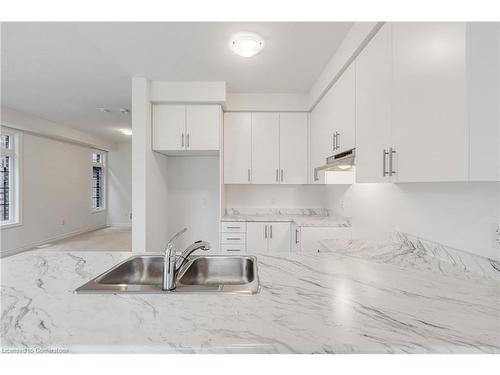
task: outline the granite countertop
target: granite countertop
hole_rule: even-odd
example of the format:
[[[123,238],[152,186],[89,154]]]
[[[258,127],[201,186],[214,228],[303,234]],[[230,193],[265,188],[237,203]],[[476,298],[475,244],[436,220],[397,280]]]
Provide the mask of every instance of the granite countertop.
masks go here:
[[[38,348],[76,352],[163,352],[262,353],[500,353],[500,282],[481,276],[471,278],[459,273],[452,275],[431,267],[414,267],[411,262],[393,264],[362,256],[361,250],[356,257],[340,253],[346,247],[336,247],[330,243],[330,252],[315,254],[257,254],[262,291],[254,296],[209,294],[181,295],[75,295],[73,290],[132,254],[123,252],[61,252],[37,250],[2,259],[1,302],[1,344],[4,351],[19,348]],[[356,242],[350,242],[350,251],[356,252]],[[366,249],[370,246],[364,241],[360,246]]]
[[[301,227],[351,227],[350,219],[332,213],[324,209],[227,209],[227,213],[221,219],[221,221],[270,222],[292,222]]]

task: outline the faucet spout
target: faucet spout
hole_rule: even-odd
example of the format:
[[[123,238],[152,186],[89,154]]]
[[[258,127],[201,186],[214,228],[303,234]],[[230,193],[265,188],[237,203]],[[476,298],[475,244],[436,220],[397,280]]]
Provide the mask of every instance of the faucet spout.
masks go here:
[[[176,272],[180,269],[187,259],[194,251],[199,250],[207,251],[211,249],[211,246],[209,242],[199,240],[188,246],[177,259],[176,266]]]

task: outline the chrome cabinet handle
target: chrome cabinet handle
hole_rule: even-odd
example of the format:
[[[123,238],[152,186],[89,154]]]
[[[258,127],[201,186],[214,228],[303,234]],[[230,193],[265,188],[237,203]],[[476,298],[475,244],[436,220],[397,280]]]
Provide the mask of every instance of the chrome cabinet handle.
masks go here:
[[[241,238],[228,237],[227,240],[236,240],[234,241],[238,240],[241,240]]]
[[[182,133],[181,140],[181,147],[184,148],[184,133]]]
[[[279,182],[279,171],[280,170],[276,169],[276,182]]]
[[[266,238],[268,238],[268,227],[266,224],[264,227],[264,238],[268,239]]]
[[[270,237],[272,240],[272,225],[270,225]]]
[[[386,169],[386,163],[387,155],[389,154],[387,150],[385,149],[383,149],[383,154],[382,152],[383,160],[383,177],[387,176],[388,174],[387,170]]]
[[[242,250],[240,249],[226,249],[226,251],[231,252],[239,252]]]
[[[394,154],[397,152],[391,148],[393,147],[389,148],[389,176],[396,174],[396,171],[393,170],[393,154]]]
[[[251,182],[251,169],[248,169],[248,182]]]
[[[297,228],[295,231],[295,243],[297,244],[299,243],[298,238],[298,234],[299,230]]]
[[[332,135],[332,141],[333,145],[332,150],[335,151],[336,149],[336,135],[334,132]]]
[[[190,137],[189,133],[187,133],[186,138],[186,147],[190,147],[190,143],[189,139]]]
[[[335,141],[336,147],[337,151],[340,147],[339,136],[340,138],[340,133],[336,132],[335,136],[336,142]]]
[[[281,182],[283,182],[283,169],[281,169]]]
[[[241,229],[241,227],[237,226],[228,226],[227,229]]]

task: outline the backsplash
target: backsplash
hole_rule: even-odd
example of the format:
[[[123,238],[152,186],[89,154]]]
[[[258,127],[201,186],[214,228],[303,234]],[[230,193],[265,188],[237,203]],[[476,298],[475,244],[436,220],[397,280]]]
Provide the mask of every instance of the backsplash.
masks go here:
[[[297,215],[306,216],[331,216],[331,211],[327,209],[323,208],[226,208],[226,215],[244,215],[267,216],[276,216],[280,215],[287,216],[293,216]]]

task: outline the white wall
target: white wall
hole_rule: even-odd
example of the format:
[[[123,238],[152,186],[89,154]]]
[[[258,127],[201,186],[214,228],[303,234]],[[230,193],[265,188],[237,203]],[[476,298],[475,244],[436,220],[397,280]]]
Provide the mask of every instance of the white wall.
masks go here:
[[[131,227],[131,222],[130,215],[132,211],[132,204],[131,200],[132,188],[132,146],[131,142],[126,142],[118,144],[115,151],[110,151],[108,154],[107,166],[108,172],[108,202],[107,206],[108,210],[107,220],[107,224],[112,226]]]
[[[132,143],[132,206],[133,214],[132,237],[132,252],[143,252],[148,251],[157,252],[162,250],[168,238],[168,233],[166,229],[168,224],[167,205],[168,192],[167,183],[167,156],[152,151],[151,103],[150,98],[150,82],[145,78],[132,78],[132,128],[133,132]]]
[[[219,197],[219,157],[169,156],[167,161],[168,191],[168,202],[167,206],[168,224],[164,231],[170,236],[186,226],[189,230],[176,242],[177,248],[182,249],[194,241],[201,240],[209,241],[214,248],[218,248],[219,236],[219,212],[220,208]]]
[[[500,183],[478,183],[423,183],[401,184],[358,184],[350,186],[325,186],[327,206],[340,214],[352,217],[354,236],[360,238],[382,238],[397,230],[412,234],[456,248],[487,257],[498,259],[500,254],[493,242],[494,237],[493,230],[499,216]]]
[[[105,226],[106,222],[106,212],[93,213],[91,203],[91,156],[92,150],[87,147],[39,136],[26,132],[23,136],[22,169],[22,225],[2,230],[1,243],[1,253],[25,249],[72,234]]]
[[[268,207],[273,208],[322,208],[325,206],[324,201],[324,186],[320,185],[225,185],[225,191],[226,207],[233,208],[264,208]]]

